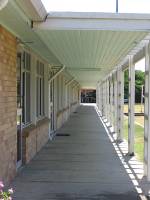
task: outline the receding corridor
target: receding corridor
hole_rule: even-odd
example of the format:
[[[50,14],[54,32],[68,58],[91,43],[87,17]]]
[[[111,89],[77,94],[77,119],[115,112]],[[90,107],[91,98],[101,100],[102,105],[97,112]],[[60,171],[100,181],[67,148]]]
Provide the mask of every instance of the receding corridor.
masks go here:
[[[15,191],[14,195],[15,195],[14,199],[19,200],[70,200],[79,199],[106,200],[135,200],[140,199],[137,194],[135,189],[120,160],[116,153],[110,140],[97,114],[94,106],[85,106],[83,105],[78,108],[76,112],[72,114],[70,120],[57,132],[60,133],[67,134],[71,136],[56,136],[54,140],[48,143],[26,167],[21,171],[13,182],[13,186]]]

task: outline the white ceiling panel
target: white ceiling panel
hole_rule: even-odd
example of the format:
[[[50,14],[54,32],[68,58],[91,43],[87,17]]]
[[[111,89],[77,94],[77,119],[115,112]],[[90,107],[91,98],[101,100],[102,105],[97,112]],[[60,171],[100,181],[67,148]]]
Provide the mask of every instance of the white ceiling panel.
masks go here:
[[[58,59],[62,63],[68,68],[70,73],[81,83],[81,86],[83,86],[82,83],[90,85],[90,81],[92,83],[91,85],[93,88],[93,82],[95,85],[98,80],[109,72],[128,54],[130,50],[136,46],[139,41],[144,38],[147,33],[146,32],[116,31],[112,31],[90,30],[53,30],[55,31],[49,30],[36,30],[39,36],[42,40],[47,46],[55,55]],[[95,69],[98,69],[95,73]]]
[[[21,9],[20,4],[25,3],[25,1],[11,0],[7,5],[7,6],[0,11],[0,23],[6,27],[12,32],[28,46],[32,48],[37,53],[48,61],[51,65],[65,65],[69,73],[80,83],[82,87],[95,87],[98,80],[102,79],[105,76],[120,63],[135,46],[146,36],[149,31],[148,23],[149,24],[150,15],[133,15],[100,13],[58,13],[54,13],[48,16],[44,22],[32,22],[27,15],[29,9],[32,15],[32,9],[27,8],[25,11]],[[54,29],[53,25],[58,25],[58,29]],[[111,29],[105,26],[105,22],[107,22],[107,26],[111,26]],[[62,28],[66,22],[67,28]],[[129,30],[127,26],[129,21],[130,23]],[[104,26],[99,27],[98,23],[102,24]],[[73,24],[75,29],[71,28]],[[96,28],[91,29],[94,25]],[[115,23],[118,27],[114,26]],[[133,26],[134,22],[136,26]],[[122,25],[125,24],[125,27]]]
[[[54,64],[59,65],[60,63],[56,57],[54,55],[43,42],[36,33],[32,29],[30,20],[21,12],[19,7],[13,2],[15,1],[9,1],[6,7],[0,11],[0,24],[4,25],[9,30],[20,39],[23,43],[31,48],[37,53],[51,64]]]

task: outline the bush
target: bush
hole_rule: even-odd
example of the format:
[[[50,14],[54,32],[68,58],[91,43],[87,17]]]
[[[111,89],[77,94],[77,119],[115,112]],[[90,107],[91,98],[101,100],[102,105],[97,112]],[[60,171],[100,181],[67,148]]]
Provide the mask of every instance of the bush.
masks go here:
[[[12,189],[8,189],[8,191],[4,191],[4,185],[2,181],[0,181],[0,200],[12,200],[11,194],[12,196],[13,192],[13,189],[11,188]]]

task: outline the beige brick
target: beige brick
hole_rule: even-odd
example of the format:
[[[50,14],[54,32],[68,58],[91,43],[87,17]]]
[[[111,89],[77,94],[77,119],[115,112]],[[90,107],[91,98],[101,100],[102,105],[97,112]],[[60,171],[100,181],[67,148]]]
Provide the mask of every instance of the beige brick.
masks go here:
[[[17,91],[16,84],[16,52],[17,48],[16,43],[16,38],[4,28],[0,25],[0,113],[1,111],[0,120],[0,174],[0,180],[2,180],[6,183],[9,183],[14,177],[16,173],[16,158],[17,154],[16,149],[17,145],[16,144],[16,132],[17,134],[16,125],[16,109],[17,111],[16,102],[16,89]]]

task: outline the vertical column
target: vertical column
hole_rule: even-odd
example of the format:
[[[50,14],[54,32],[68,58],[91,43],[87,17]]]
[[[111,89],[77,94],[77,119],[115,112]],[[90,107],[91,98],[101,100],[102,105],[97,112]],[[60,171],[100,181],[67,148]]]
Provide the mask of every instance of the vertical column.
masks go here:
[[[128,107],[129,105],[128,112],[128,116],[129,114],[128,119],[128,150],[130,156],[134,155],[134,134],[135,130],[134,123],[134,112],[135,96],[135,68],[133,60],[133,56],[129,56],[129,100]]]
[[[123,73],[122,69],[118,69],[117,72],[117,139],[118,141],[122,141],[123,139],[123,112],[124,96],[124,71]]]
[[[104,97],[105,96],[104,91],[104,82],[102,82],[102,116],[106,115],[105,114],[105,110],[104,103],[105,102]]]
[[[100,88],[100,105],[101,117],[103,114],[101,113],[103,113],[102,109],[103,111],[103,94],[102,83],[101,81]]]
[[[100,81],[99,86],[99,109],[102,116],[102,83]]]
[[[107,101],[106,100],[107,107],[107,121],[109,122],[110,121],[109,116],[109,81],[107,76],[106,83],[106,93],[107,97],[106,95]]]
[[[117,70],[114,74],[114,121],[113,126],[114,124],[114,130],[116,134],[117,132],[117,128],[118,120],[117,122],[118,117],[117,108],[118,110],[118,105],[117,98],[118,92],[117,88],[118,90],[117,85],[117,81],[118,83],[117,78]]]
[[[111,122],[111,112],[110,107],[111,109],[110,102],[110,75],[108,78],[108,120],[110,124]]]
[[[104,111],[103,102],[103,81],[101,84],[101,109],[102,117],[104,115]]]
[[[110,122],[113,127],[113,78],[111,73],[110,84]]]
[[[99,83],[97,83],[96,90],[96,103],[99,110]]]
[[[144,173],[147,177],[148,181],[150,181],[150,43],[148,43],[145,48],[145,100],[144,117]]]
[[[111,78],[109,74],[108,83],[108,111],[109,115],[108,113],[109,117],[108,119],[109,119],[110,126],[111,124],[111,95],[110,86],[110,82]]]
[[[107,102],[106,104],[107,100],[107,91],[106,86],[107,88],[106,81],[105,79],[104,84],[104,92],[105,90],[104,95],[104,100],[105,104],[104,102],[105,112],[105,117],[107,120]]]
[[[98,103],[98,107],[100,111],[100,84],[98,82],[97,88],[98,86],[97,91],[98,89],[97,97],[98,101],[97,99]]]

